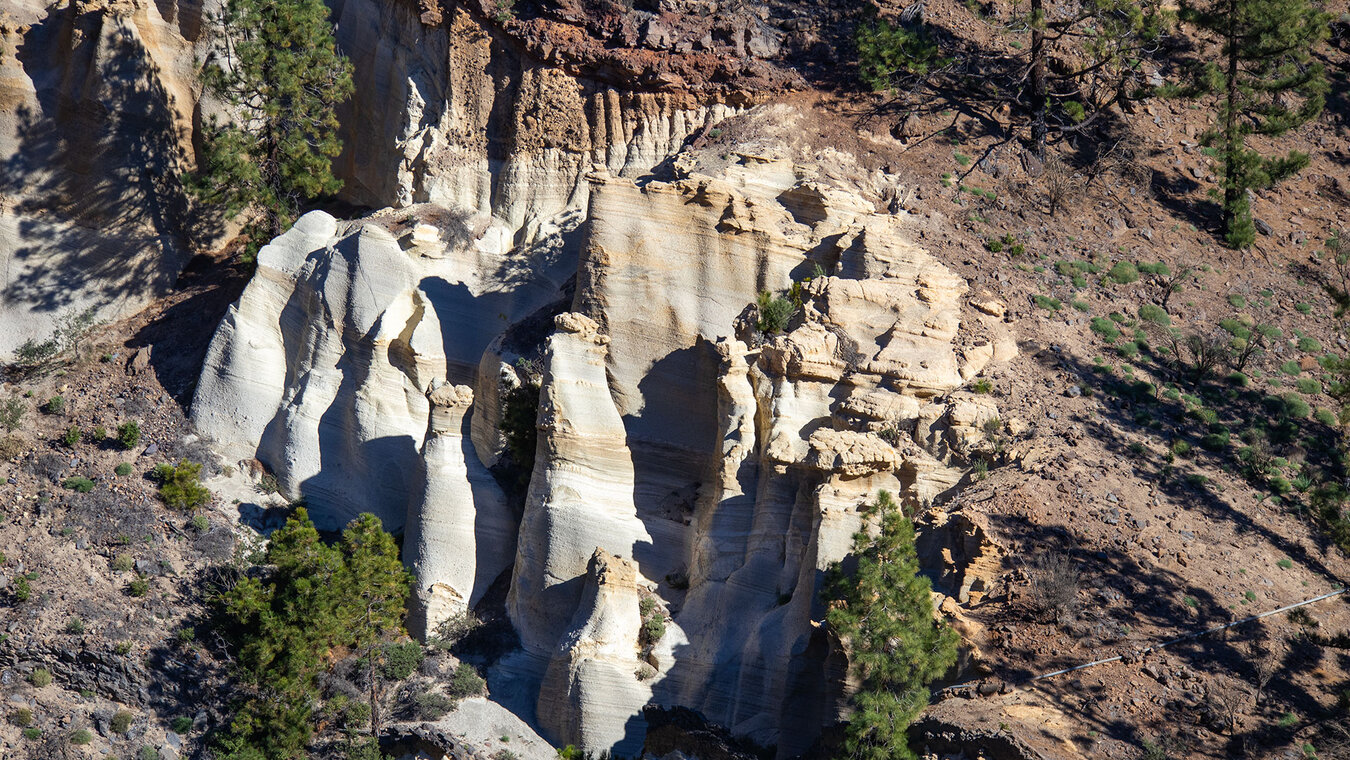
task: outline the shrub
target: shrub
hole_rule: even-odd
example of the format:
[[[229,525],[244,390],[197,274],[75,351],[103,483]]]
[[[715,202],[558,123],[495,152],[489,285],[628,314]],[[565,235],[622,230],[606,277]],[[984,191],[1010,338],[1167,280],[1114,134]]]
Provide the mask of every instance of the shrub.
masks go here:
[[[1116,349],[1123,358],[1132,359],[1138,356],[1140,352],[1140,346],[1138,342],[1134,341],[1130,341],[1117,346]]]
[[[519,756],[514,752],[505,748],[500,748],[491,756],[491,760],[519,760]]]
[[[65,627],[65,631],[70,634],[81,634],[85,632],[85,625],[81,619],[77,617],[71,617]]]
[[[1109,343],[1114,343],[1120,336],[1120,332],[1110,320],[1100,317],[1093,317],[1090,322],[1090,330],[1099,335]]]
[[[1138,281],[1139,277],[1139,271],[1134,263],[1126,261],[1119,261],[1107,272],[1106,278],[1117,284],[1129,284]]]
[[[82,432],[79,427],[75,425],[71,425],[63,435],[62,440],[65,445],[72,448],[79,444],[82,438]]]
[[[31,597],[31,588],[27,579],[23,576],[19,576],[15,582],[14,596],[17,601],[22,602],[28,601]]]
[[[124,477],[131,474],[133,470],[132,464],[126,462],[122,462],[115,467],[114,472],[116,475]]]
[[[647,645],[653,645],[660,641],[666,631],[666,620],[665,615],[659,612],[643,621],[641,632],[641,637]]]
[[[0,402],[0,426],[10,432],[18,429],[26,412],[26,406],[20,398],[7,398],[4,402]]]
[[[209,529],[210,525],[208,518],[204,515],[198,514],[193,516],[189,524],[192,529],[198,533],[204,533]]]
[[[95,485],[93,481],[86,477],[82,476],[73,476],[63,481],[63,487],[82,493],[87,493],[91,491]]]
[[[776,297],[765,290],[759,294],[757,302],[758,314],[756,325],[759,332],[766,335],[781,333],[787,326],[792,317],[797,312],[797,305],[790,300],[781,296]]]
[[[854,41],[859,54],[859,75],[863,82],[875,92],[892,88],[903,75],[922,76],[947,64],[948,60],[939,56],[939,47],[923,23],[916,26],[893,25],[884,19],[873,18],[858,25]]]
[[[1311,410],[1309,405],[1298,396],[1288,392],[1281,397],[1283,410],[1284,415],[1292,419],[1304,419],[1309,415]]]
[[[1184,440],[1177,440],[1171,445],[1171,452],[1177,456],[1184,457],[1189,456],[1192,450],[1191,444]]]
[[[1076,612],[1078,603],[1079,575],[1078,570],[1067,556],[1061,553],[1047,552],[1037,556],[1030,569],[1031,584],[1030,597],[1034,609],[1049,619],[1062,624],[1072,620]]]
[[[210,498],[210,492],[200,482],[201,464],[182,459],[178,465],[160,464],[155,469],[155,476],[160,482],[159,495],[168,507],[182,511],[192,511],[206,504]]]
[[[126,710],[120,710],[111,718],[110,727],[113,732],[119,734],[125,734],[129,729],[133,721],[134,717],[132,713]]]
[[[1139,316],[1142,320],[1156,324],[1165,326],[1170,324],[1170,317],[1164,309],[1154,304],[1145,304],[1140,306],[1138,312]]]
[[[399,643],[386,645],[383,649],[384,658],[381,667],[381,672],[386,679],[400,681],[409,677],[422,663],[424,656],[421,646],[416,641],[407,641]]]
[[[59,415],[64,413],[66,408],[66,403],[64,397],[57,395],[52,397],[43,405],[42,409],[46,414],[55,415]]]
[[[140,749],[137,756],[137,760],[159,760],[159,755],[156,749],[148,745],[144,745]]]
[[[127,586],[127,590],[130,596],[139,598],[147,595],[149,588],[149,581],[141,576],[129,582]]]
[[[22,734],[27,740],[36,740],[40,738],[42,734],[42,730],[33,727],[23,729]]]
[[[1285,570],[1291,569],[1293,567],[1293,563],[1291,559],[1287,558],[1283,558],[1276,562],[1277,566]]]
[[[1230,434],[1226,429],[1206,434],[1201,440],[1201,446],[1210,451],[1219,451],[1226,447],[1230,441]]]
[[[1230,294],[1227,300],[1234,308],[1241,309],[1245,308],[1247,305],[1247,299],[1243,296],[1239,294]]]
[[[134,560],[132,556],[127,554],[118,554],[112,560],[110,564],[111,568],[115,571],[122,572],[126,572],[132,570],[134,566]]]
[[[469,663],[461,663],[456,668],[450,681],[449,688],[450,694],[456,698],[463,698],[481,695],[486,691],[486,682]]]
[[[1321,351],[1322,349],[1321,343],[1310,337],[1305,336],[1298,340],[1298,346],[1299,350],[1309,353],[1313,353]]]
[[[1297,303],[1295,307],[1298,312],[1305,315],[1311,313],[1312,309],[1313,308],[1311,304],[1305,302]]]
[[[1062,303],[1059,299],[1038,294],[1033,296],[1033,301],[1037,307],[1053,312],[1062,309]]]
[[[1289,360],[1280,365],[1280,371],[1291,376],[1297,376],[1301,374],[1302,370],[1298,362],[1293,360]]]
[[[55,357],[59,349],[58,342],[54,339],[39,342],[29,338],[14,351],[15,362],[22,367],[30,369],[43,365]]]
[[[20,707],[10,714],[8,718],[9,722],[13,725],[20,728],[25,728],[32,725],[34,718],[31,709],[24,707]]]
[[[448,650],[482,626],[482,621],[470,610],[466,610],[444,620],[436,626],[433,636],[429,638],[428,643],[440,649]]]
[[[86,729],[79,729],[70,734],[70,743],[74,745],[86,745],[91,743],[93,738],[92,733]]]
[[[138,445],[140,439],[141,433],[139,425],[136,421],[128,421],[119,426],[117,432],[118,441],[122,445],[124,449],[131,449]]]
[[[1310,378],[1299,378],[1295,383],[1295,387],[1300,393],[1316,395],[1322,392],[1322,385],[1317,380]]]
[[[971,389],[973,393],[980,394],[987,394],[991,393],[993,389],[992,382],[987,378],[979,378],[972,384]]]
[[[456,701],[442,693],[427,691],[414,696],[415,707],[418,717],[424,720],[438,720],[455,707]]]
[[[28,675],[28,680],[31,685],[37,688],[42,688],[51,684],[52,680],[52,674],[48,669],[40,667],[35,669]]]
[[[1338,425],[1338,419],[1334,413],[1325,409],[1319,409],[1315,412],[1314,416],[1317,421],[1325,425],[1332,426]]]

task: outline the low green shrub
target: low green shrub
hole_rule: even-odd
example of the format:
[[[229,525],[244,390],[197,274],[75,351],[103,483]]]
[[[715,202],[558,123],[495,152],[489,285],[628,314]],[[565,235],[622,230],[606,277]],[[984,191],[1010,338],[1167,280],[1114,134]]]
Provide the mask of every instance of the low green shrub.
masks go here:
[[[42,407],[43,412],[50,415],[59,415],[64,413],[66,408],[66,402],[63,396],[57,395],[50,398]]]
[[[1289,360],[1280,365],[1280,371],[1287,375],[1293,376],[1297,376],[1301,374],[1302,370],[1298,362],[1293,360]]]
[[[1323,389],[1321,383],[1312,378],[1299,378],[1294,385],[1299,392],[1306,394],[1320,394]]]
[[[72,745],[87,745],[91,743],[93,739],[92,733],[86,729],[78,729],[71,734],[69,740]]]
[[[115,467],[114,472],[116,475],[124,477],[131,474],[133,470],[132,464],[126,462],[122,462]]]
[[[79,427],[75,425],[71,425],[65,432],[62,438],[62,442],[68,447],[73,448],[80,443],[83,434]]]
[[[125,734],[129,729],[134,719],[134,715],[129,711],[125,710],[121,710],[114,714],[110,722],[110,729],[117,734]]]
[[[210,491],[200,483],[201,464],[182,459],[178,465],[160,464],[154,469],[155,476],[160,481],[159,494],[161,498],[170,508],[190,512],[208,503],[210,499]]]
[[[421,645],[414,641],[387,644],[383,648],[383,661],[381,665],[381,672],[386,679],[394,681],[400,681],[409,677],[422,663],[424,656]]]
[[[486,690],[486,682],[469,663],[461,663],[456,668],[451,678],[448,688],[451,695],[456,698],[465,698],[482,695]]]
[[[1109,343],[1114,343],[1120,336],[1120,332],[1110,320],[1100,317],[1093,317],[1090,322],[1090,330],[1099,335]]]
[[[119,426],[117,432],[118,441],[122,445],[124,449],[131,449],[138,445],[141,435],[141,431],[139,425],[136,421],[128,421]]]
[[[454,708],[456,704],[454,700],[442,693],[426,691],[416,695],[414,701],[417,714],[420,719],[432,721],[439,719]]]
[[[1134,263],[1127,261],[1119,261],[1107,272],[1106,278],[1117,284],[1128,284],[1136,282],[1139,278],[1139,271]]]
[[[52,674],[48,669],[40,667],[33,670],[28,676],[28,680],[31,685],[37,688],[42,688],[52,684]]]
[[[64,480],[62,484],[64,487],[80,493],[88,493],[94,488],[95,482],[88,478],[83,476],[73,476]]]
[[[1145,321],[1164,326],[1170,325],[1170,317],[1165,309],[1153,304],[1144,304],[1139,307],[1138,313],[1140,318]]]

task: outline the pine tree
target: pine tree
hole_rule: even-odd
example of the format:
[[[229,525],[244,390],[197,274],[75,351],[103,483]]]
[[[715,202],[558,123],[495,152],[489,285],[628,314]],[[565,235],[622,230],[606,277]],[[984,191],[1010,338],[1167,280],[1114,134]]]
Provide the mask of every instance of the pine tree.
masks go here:
[[[377,672],[381,644],[392,634],[402,632],[411,577],[399,560],[397,547],[389,533],[383,532],[380,520],[371,514],[363,514],[344,531],[342,544],[347,561],[349,593],[345,602],[344,618],[349,621],[349,633],[357,650],[363,653],[368,669],[372,735],[379,736],[379,678]]]
[[[1119,101],[1140,97],[1148,91],[1141,71],[1144,54],[1157,42],[1170,18],[1158,0],[1049,0],[1029,0],[1029,14],[1022,20],[1030,31],[1026,83],[1026,101],[1031,113],[1032,149],[1043,158],[1052,119],[1052,95],[1060,102],[1062,112],[1058,127],[1062,131],[1079,130]],[[1061,71],[1051,71],[1046,61],[1055,46],[1071,47],[1059,56],[1060,60],[1074,62]]]
[[[883,490],[866,513],[879,529],[875,538],[865,528],[853,537],[857,568],[846,574],[838,564],[831,568],[824,591],[830,605],[825,620],[839,637],[848,652],[851,672],[862,685],[852,699],[854,713],[847,728],[844,748],[848,757],[864,760],[890,760],[914,757],[907,745],[906,730],[929,702],[928,684],[955,664],[958,637],[950,628],[934,619],[929,580],[920,575],[912,525],[888,493]]]
[[[337,52],[328,11],[322,0],[227,0],[218,20],[223,47],[219,59],[208,64],[203,71],[203,82],[228,105],[236,122],[208,127],[205,151],[192,187],[207,202],[222,205],[231,216],[247,209],[257,214],[255,232],[273,237],[290,225],[302,202],[339,191],[341,183],[332,173],[331,159],[341,151],[335,107],[349,97],[353,88],[350,63]]]
[[[1309,163],[1308,154],[1293,150],[1282,156],[1267,157],[1246,144],[1248,135],[1277,137],[1315,118],[1322,110],[1328,85],[1321,65],[1311,60],[1311,50],[1329,34],[1328,17],[1306,0],[1211,0],[1210,4],[1200,8],[1183,2],[1180,18],[1219,43],[1219,58],[1195,65],[1193,79],[1187,86],[1173,89],[1176,95],[1195,96],[1218,93],[1217,122],[1200,138],[1221,163],[1221,193],[1225,241],[1233,248],[1250,247],[1256,235],[1247,191],[1269,187],[1297,173]]]
[[[237,673],[243,685],[243,697],[219,749],[224,760],[289,760],[303,755],[312,733],[313,713],[319,697],[318,679],[326,667],[329,653],[337,647],[350,647],[362,652],[371,665],[373,722],[378,699],[374,667],[377,646],[388,637],[401,632],[410,579],[399,560],[397,546],[376,517],[364,513],[345,529],[340,546],[325,545],[303,507],[272,535],[264,558],[270,569],[265,581],[247,575],[220,599],[225,616],[235,624]]]
[[[311,735],[311,716],[316,698],[316,679],[322,671],[322,657],[339,641],[343,633],[339,613],[347,574],[340,551],[323,543],[305,509],[298,509],[282,528],[272,534],[265,561],[274,568],[265,584],[256,577],[244,577],[222,599],[224,611],[241,635],[236,655],[239,676],[246,687],[246,697],[237,710],[230,729],[231,755],[246,759],[259,750],[270,760],[300,756]]]

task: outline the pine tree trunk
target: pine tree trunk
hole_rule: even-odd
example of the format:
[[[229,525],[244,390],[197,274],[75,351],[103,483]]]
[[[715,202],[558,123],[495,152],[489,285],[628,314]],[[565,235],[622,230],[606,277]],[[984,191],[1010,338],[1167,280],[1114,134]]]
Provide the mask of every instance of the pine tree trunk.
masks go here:
[[[1037,157],[1044,158],[1048,128],[1047,126],[1048,88],[1046,79],[1043,0],[1031,0],[1032,32],[1030,54],[1031,60],[1030,77],[1030,104],[1033,112],[1032,125],[1032,136],[1033,148]]]
[[[373,739],[378,743],[379,729],[379,722],[378,685],[375,667],[375,655],[376,647],[372,644],[367,653],[368,675],[370,686],[371,731]]]

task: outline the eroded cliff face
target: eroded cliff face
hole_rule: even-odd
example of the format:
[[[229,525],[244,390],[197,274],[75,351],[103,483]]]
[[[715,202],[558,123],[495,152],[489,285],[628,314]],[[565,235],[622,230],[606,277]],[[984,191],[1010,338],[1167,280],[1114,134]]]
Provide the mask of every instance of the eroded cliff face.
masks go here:
[[[0,357],[28,339],[45,340],[62,314],[92,308],[105,319],[133,312],[170,286],[187,259],[187,237],[190,226],[211,227],[212,219],[189,217],[187,198],[176,178],[190,158],[192,121],[195,103],[195,57],[202,10],[200,3],[74,2],[57,5],[27,0],[0,1],[0,325]]]
[[[351,197],[383,209],[351,223],[314,211],[261,251],[256,278],[226,316],[212,344],[192,409],[198,429],[232,459],[260,458],[289,494],[306,496],[317,523],[334,528],[366,510],[405,535],[405,559],[417,578],[412,627],[422,633],[480,601],[494,583],[510,583],[505,605],[522,643],[492,673],[493,693],[557,743],[632,756],[642,748],[644,704],[682,705],[788,756],[802,752],[845,705],[847,664],[824,627],[818,592],[825,568],[848,553],[865,502],[887,488],[918,512],[957,484],[985,442],[983,425],[998,413],[990,399],[959,390],[986,367],[1017,350],[998,320],[966,307],[966,283],[912,240],[924,220],[881,211],[883,192],[904,178],[860,172],[846,154],[806,155],[785,138],[800,114],[785,106],[735,107],[684,94],[624,93],[522,57],[464,9],[450,7],[439,26],[425,26],[412,7],[347,0],[336,7],[340,33],[357,66],[357,95],[344,121],[349,149],[340,162]],[[976,539],[953,551],[928,547],[945,590],[963,599],[979,592],[980,569],[999,560]],[[533,469],[524,472],[503,431],[506,403],[537,378],[540,385]],[[762,333],[753,304],[763,291],[789,295],[798,308],[782,332]],[[757,138],[737,148],[701,148],[707,131],[727,125]],[[946,526],[939,535],[978,535],[978,526]]]

